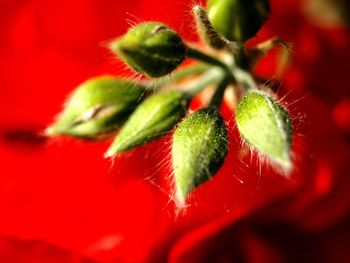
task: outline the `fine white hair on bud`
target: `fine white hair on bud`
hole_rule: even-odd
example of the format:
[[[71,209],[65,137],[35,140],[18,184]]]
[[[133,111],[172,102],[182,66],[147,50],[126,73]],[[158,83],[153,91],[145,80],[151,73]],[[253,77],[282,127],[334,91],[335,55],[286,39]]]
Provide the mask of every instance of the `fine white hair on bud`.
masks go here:
[[[228,138],[226,126],[222,118],[217,111],[210,108],[206,108],[194,112],[184,119],[179,125],[175,131],[173,138],[172,151],[172,161],[173,165],[176,201],[181,205],[185,204],[187,195],[198,186],[209,180],[219,169],[223,163],[226,157],[228,149]]]
[[[290,152],[292,140],[292,124],[288,112],[272,97],[264,93],[255,91],[253,92],[249,92],[240,102],[237,108],[236,117],[237,126],[241,136],[244,141],[260,153],[263,154],[286,170],[290,170],[292,165]]]

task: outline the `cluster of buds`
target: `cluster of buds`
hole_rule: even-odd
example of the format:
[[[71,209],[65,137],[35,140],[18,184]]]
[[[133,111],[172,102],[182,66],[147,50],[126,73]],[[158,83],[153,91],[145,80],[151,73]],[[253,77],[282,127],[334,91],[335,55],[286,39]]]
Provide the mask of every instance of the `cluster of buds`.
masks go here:
[[[292,125],[287,111],[270,92],[254,78],[251,72],[252,67],[259,57],[267,52],[266,47],[274,45],[259,45],[266,49],[260,50],[259,46],[247,48],[245,43],[259,31],[269,14],[269,4],[267,0],[209,0],[206,7],[194,6],[193,11],[198,31],[206,50],[211,50],[210,55],[196,47],[187,45],[178,33],[168,26],[158,22],[148,22],[135,25],[125,35],[112,41],[109,46],[110,50],[136,72],[146,76],[149,80],[135,81],[112,76],[101,76],[90,79],[80,85],[68,98],[63,111],[46,132],[51,136],[66,135],[84,139],[104,138],[106,134],[116,134],[114,140],[104,156],[112,158],[172,132],[172,161],[176,198],[177,204],[184,205],[189,194],[197,187],[212,178],[224,163],[229,147],[227,127],[219,112],[226,88],[235,89],[239,101],[235,114],[236,124],[242,140],[253,150],[271,160],[286,171],[291,169],[292,165],[291,157]],[[198,93],[210,86],[217,87],[211,99],[202,109],[189,113],[190,102]],[[185,89],[176,89],[177,82],[189,76],[196,80]],[[186,58],[194,59],[199,62],[175,71]]]

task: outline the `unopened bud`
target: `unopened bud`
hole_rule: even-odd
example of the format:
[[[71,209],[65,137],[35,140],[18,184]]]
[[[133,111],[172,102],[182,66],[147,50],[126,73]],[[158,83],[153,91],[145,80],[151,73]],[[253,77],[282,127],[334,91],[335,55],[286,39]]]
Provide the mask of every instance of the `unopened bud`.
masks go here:
[[[153,140],[169,132],[174,125],[184,116],[188,107],[189,99],[183,92],[174,90],[157,94],[150,97],[140,104],[123,127],[106,153],[106,157],[114,156],[119,153],[124,152]]]
[[[172,149],[172,158],[176,191],[176,196],[177,200],[180,204],[184,204],[187,196],[191,191],[211,178],[216,173],[223,163],[226,157],[228,149],[228,137],[225,123],[217,111],[210,109],[202,109],[192,113],[181,122],[174,133]]]
[[[115,53],[129,66],[137,72],[145,75],[149,77],[160,77],[166,75],[178,67],[185,58],[186,54],[186,47],[181,38],[176,32],[164,24],[155,22],[148,22],[139,24],[130,29],[125,35],[117,39],[110,44],[110,49]]]
[[[83,138],[94,138],[99,135],[114,131],[124,122],[126,118],[135,108],[140,100],[144,91],[143,87],[131,81],[123,79],[119,79],[111,76],[100,76],[88,80],[79,85],[72,93],[67,100],[63,110],[54,124],[49,127],[46,131],[48,135],[68,135]]]
[[[260,153],[265,155],[286,169],[291,169],[290,151],[292,139],[292,128],[289,116],[286,110],[273,98],[265,94],[258,92],[251,92],[242,99],[237,108],[236,117],[237,126],[241,136],[246,143],[256,149]]]
[[[268,0],[209,0],[207,4],[207,10],[209,19],[214,28],[221,34],[229,40],[234,41],[245,41],[255,36],[262,26],[269,14],[269,4]]]

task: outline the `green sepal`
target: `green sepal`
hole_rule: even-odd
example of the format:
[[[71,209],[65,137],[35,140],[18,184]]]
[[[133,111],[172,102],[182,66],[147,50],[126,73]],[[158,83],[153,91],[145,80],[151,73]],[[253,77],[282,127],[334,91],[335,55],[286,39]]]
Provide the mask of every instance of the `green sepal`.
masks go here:
[[[287,112],[276,100],[268,95],[261,92],[250,92],[239,103],[236,114],[236,118],[237,126],[241,136],[246,143],[256,149],[260,153],[265,155],[286,169],[291,169],[291,160],[290,151],[292,140],[292,126],[291,121]]]
[[[168,74],[180,65],[185,58],[186,54],[186,47],[181,38],[176,32],[164,24],[156,22],[148,22],[139,24],[133,27],[123,36],[111,42],[110,47],[111,51],[118,55],[125,63],[137,72],[145,75],[149,77],[160,77]]]
[[[228,41],[219,34],[213,27],[210,22],[206,12],[200,5],[196,5],[193,7],[193,11],[197,28],[198,33],[200,37],[203,41],[212,47],[219,50],[227,47],[228,43]]]
[[[213,27],[228,40],[235,41],[245,41],[255,36],[262,26],[269,14],[269,0],[264,0],[209,0],[207,4],[207,10],[209,19]]]
[[[228,138],[226,126],[218,111],[211,108],[206,108],[194,112],[187,117],[180,123],[175,131],[173,138],[172,151],[172,159],[176,192],[176,198],[179,204],[184,204],[187,196],[191,191],[211,178],[216,173],[223,163],[226,157],[228,149]]]
[[[147,98],[144,102],[139,105],[135,111],[130,117],[121,130],[108,150],[105,156],[110,157],[144,144],[158,138],[159,136],[167,134],[173,127],[185,114],[187,110],[189,102],[189,97],[184,92],[173,90],[160,93]]]
[[[144,87],[130,80],[116,78],[112,76],[105,75],[89,79],[78,86],[67,99],[63,111],[59,115],[57,119],[51,126],[47,128],[46,133],[51,136],[58,135],[66,135],[88,139],[95,139],[100,135],[114,131],[123,124],[125,120],[136,107],[139,103],[145,91]]]

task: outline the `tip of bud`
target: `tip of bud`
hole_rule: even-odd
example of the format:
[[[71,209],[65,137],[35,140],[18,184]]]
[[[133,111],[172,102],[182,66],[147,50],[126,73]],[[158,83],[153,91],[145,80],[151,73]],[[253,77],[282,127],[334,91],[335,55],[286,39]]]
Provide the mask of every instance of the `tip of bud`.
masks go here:
[[[183,209],[187,207],[187,201],[186,203],[187,195],[189,193],[182,193],[181,191],[177,190],[174,197],[174,202],[176,206],[179,210]]]
[[[293,168],[293,163],[291,158],[288,154],[288,157],[284,160],[279,160],[281,161],[277,164],[280,165],[282,169],[284,174],[288,176],[292,170]]]
[[[47,127],[44,131],[44,134],[47,136],[51,136],[55,135],[55,129],[51,126]]]
[[[104,158],[111,158],[116,156],[123,152],[122,148],[120,146],[122,145],[115,145],[115,143],[113,143],[108,149],[106,153],[104,154]],[[118,138],[118,134],[117,137],[115,138]]]
[[[198,12],[202,10],[202,7],[199,5],[194,5],[192,8],[193,12],[197,13]]]
[[[108,159],[113,157],[118,153],[111,150],[109,150],[102,156],[106,159]]]

